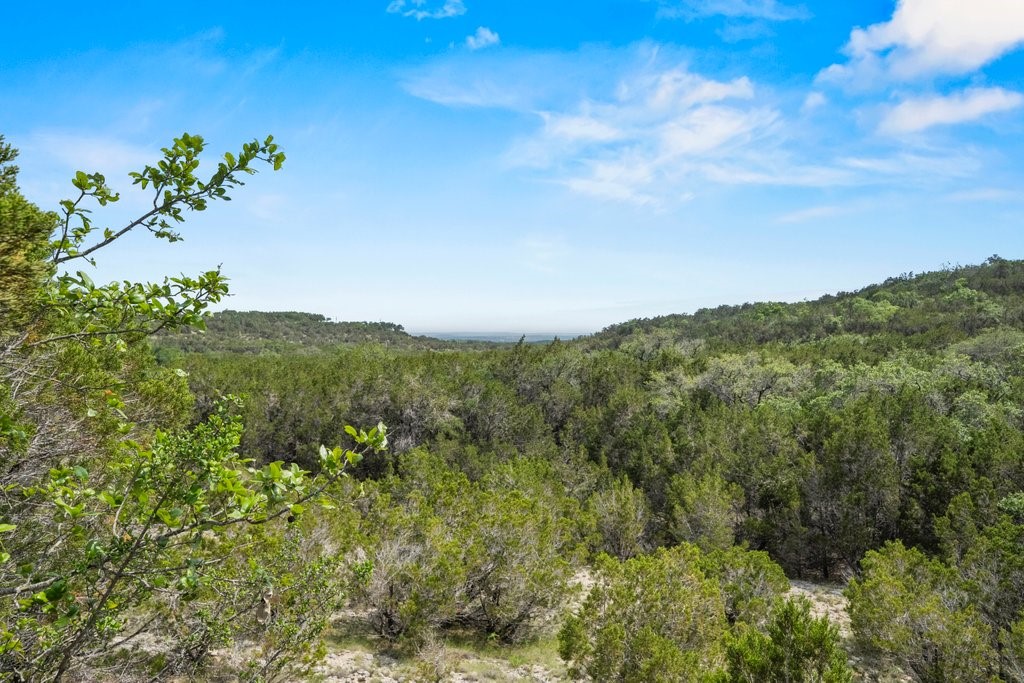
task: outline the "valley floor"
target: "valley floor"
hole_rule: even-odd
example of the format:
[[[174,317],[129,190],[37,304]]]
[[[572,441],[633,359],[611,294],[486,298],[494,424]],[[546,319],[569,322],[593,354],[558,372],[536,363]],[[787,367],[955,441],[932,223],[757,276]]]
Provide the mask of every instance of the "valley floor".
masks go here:
[[[435,643],[414,656],[389,653],[361,625],[362,615],[349,613],[339,619],[328,642],[330,651],[321,669],[325,683],[420,683],[424,681],[451,683],[507,683],[518,682],[551,683],[569,681],[566,669],[557,654],[557,642],[552,635],[522,646],[481,645],[476,642]],[[857,681],[868,683],[909,683],[913,679],[892,663],[876,657],[854,652],[846,599],[839,584],[791,580],[790,596],[810,599],[814,616],[827,616],[839,629]]]

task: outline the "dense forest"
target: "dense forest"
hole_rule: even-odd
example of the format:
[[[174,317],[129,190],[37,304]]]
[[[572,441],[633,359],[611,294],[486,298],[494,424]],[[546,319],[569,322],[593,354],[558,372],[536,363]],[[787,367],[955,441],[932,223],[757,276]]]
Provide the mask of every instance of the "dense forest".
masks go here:
[[[219,271],[152,284],[98,284],[72,266],[136,227],[173,242],[178,221],[235,190],[244,174],[284,160],[271,138],[226,155],[208,180],[195,177],[203,140],[185,135],[133,181],[154,192],[153,211],[121,228],[96,225],[85,207],[117,200],[102,176],[78,174],[74,198],[50,214],[29,203],[17,189],[13,149],[0,144],[0,274],[0,672],[10,680],[165,680],[222,676],[226,649],[236,653],[233,675],[249,681],[292,680],[315,675],[334,616],[344,607],[358,611],[383,648],[415,653],[451,637],[512,644],[552,637],[570,678],[597,681],[850,681],[854,653],[884,655],[916,681],[1024,681],[1024,263],[993,256],[983,264],[901,276],[856,291],[798,303],[755,303],[621,323],[588,337],[545,344],[463,344],[410,336],[392,323],[338,323],[307,313],[203,313],[228,291]],[[854,641],[842,643],[836,626],[788,591],[790,579],[845,582]],[[425,657],[412,680],[445,680],[446,672]]]

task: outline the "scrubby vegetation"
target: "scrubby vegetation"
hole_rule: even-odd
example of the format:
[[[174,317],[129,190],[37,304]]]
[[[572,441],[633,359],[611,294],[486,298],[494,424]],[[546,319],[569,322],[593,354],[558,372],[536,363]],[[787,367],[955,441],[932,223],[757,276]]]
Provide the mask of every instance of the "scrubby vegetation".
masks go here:
[[[335,323],[315,315],[223,312],[206,319],[203,312],[227,291],[219,271],[157,283],[97,285],[75,266],[136,227],[173,242],[176,223],[230,192],[256,164],[284,162],[272,140],[250,143],[199,181],[200,138],[185,135],[133,181],[154,195],[153,210],[125,227],[94,225],[85,207],[117,200],[100,175],[76,176],[77,198],[46,214],[20,196],[10,148],[0,145],[0,259],[0,671],[11,680],[156,679],[212,676],[226,657],[248,680],[285,680],[310,675],[325,652],[323,635],[342,606],[354,610],[386,647],[405,652],[441,652],[445,638],[509,644],[554,637],[571,677],[604,681],[847,681],[852,675],[836,627],[787,594],[788,577],[846,581],[856,648],[889,656],[920,681],[1024,679],[1024,262],[993,257],[981,265],[899,277],[865,289],[795,304],[760,303],[624,323],[587,338],[550,344],[468,345],[411,337],[390,323]],[[442,658],[425,657],[420,669],[443,679]]]

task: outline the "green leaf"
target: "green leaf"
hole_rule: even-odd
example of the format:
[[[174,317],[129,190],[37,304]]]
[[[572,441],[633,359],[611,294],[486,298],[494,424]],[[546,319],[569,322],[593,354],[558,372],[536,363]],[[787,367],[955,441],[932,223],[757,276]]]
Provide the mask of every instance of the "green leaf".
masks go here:
[[[54,602],[63,598],[69,593],[69,587],[67,581],[63,579],[60,579],[44,591],[45,600],[49,602]]]

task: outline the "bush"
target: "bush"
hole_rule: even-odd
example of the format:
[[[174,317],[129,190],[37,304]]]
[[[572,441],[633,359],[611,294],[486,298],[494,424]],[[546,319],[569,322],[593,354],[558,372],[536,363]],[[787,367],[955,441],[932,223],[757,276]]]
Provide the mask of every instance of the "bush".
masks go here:
[[[891,542],[878,551],[869,551],[861,563],[863,572],[862,577],[851,582],[847,590],[851,623],[858,643],[866,649],[888,653],[913,672],[924,683],[944,683],[948,681],[990,681],[992,665],[998,658],[990,643],[991,631],[971,604],[956,572],[937,560],[930,559],[916,549],[908,549],[898,542]]]
[[[723,599],[717,582],[706,577],[700,569],[700,553],[694,546],[682,546],[621,562],[606,555],[599,557],[597,582],[581,608],[566,620],[558,635],[560,656],[569,664],[569,673],[574,679],[677,682],[701,680],[707,673],[718,669],[723,661],[723,636],[726,626]]]
[[[840,647],[838,630],[824,617],[817,618],[810,616],[810,602],[802,598],[798,600],[782,600],[776,604],[764,632],[744,624],[728,640],[727,650],[728,672],[727,680],[733,683],[847,683],[852,680],[852,673],[846,661],[846,654]]]

